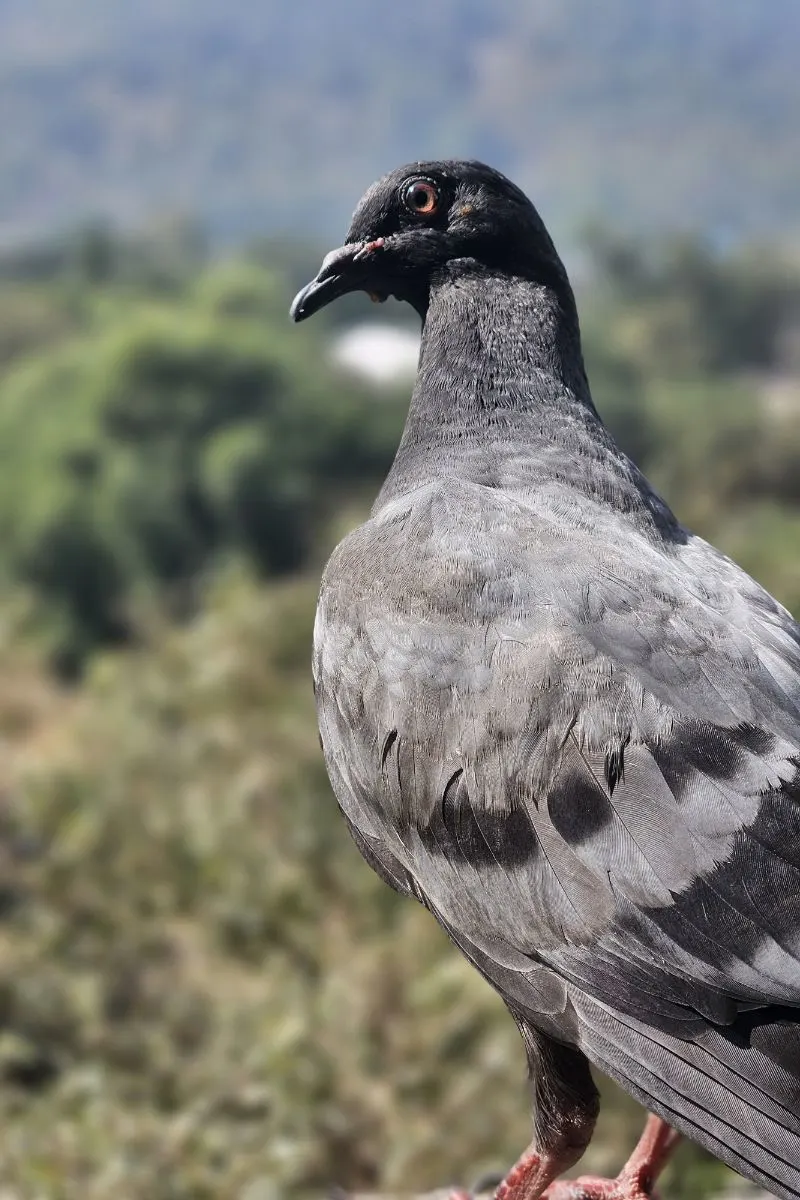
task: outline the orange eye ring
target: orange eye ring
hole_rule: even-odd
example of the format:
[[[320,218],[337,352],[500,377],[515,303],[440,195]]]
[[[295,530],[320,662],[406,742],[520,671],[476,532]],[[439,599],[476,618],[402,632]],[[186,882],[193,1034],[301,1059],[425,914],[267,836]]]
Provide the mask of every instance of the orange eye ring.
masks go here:
[[[438,212],[440,201],[439,189],[429,180],[424,178],[418,178],[409,181],[403,186],[402,199],[405,206],[415,216],[429,217],[434,215]]]

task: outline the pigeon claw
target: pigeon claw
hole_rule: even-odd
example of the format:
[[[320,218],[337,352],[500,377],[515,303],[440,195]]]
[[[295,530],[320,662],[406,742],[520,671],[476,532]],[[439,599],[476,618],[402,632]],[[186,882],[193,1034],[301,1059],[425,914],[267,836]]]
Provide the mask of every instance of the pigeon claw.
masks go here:
[[[541,1187],[542,1165],[538,1155],[532,1153],[524,1156],[512,1169],[495,1192],[495,1200],[656,1200],[655,1194],[646,1187],[642,1180],[624,1171],[616,1180],[588,1175],[572,1179],[556,1180],[542,1191]]]
[[[542,1195],[542,1200],[655,1200],[655,1193],[645,1188],[642,1183],[633,1176],[623,1173],[616,1180],[587,1175],[573,1180],[559,1180],[550,1185]]]

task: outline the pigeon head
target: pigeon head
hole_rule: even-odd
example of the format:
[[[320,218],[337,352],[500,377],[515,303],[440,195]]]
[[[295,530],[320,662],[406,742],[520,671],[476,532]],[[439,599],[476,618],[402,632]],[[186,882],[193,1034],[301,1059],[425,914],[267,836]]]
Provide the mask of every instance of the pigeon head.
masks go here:
[[[380,302],[391,295],[412,305],[424,319],[431,288],[439,281],[470,272],[501,274],[525,278],[558,287],[568,287],[565,272],[539,214],[523,192],[503,175],[479,162],[436,161],[414,163],[393,171],[368,189],[355,210],[344,245],[326,256],[316,277],[295,297],[290,314],[295,321],[301,321],[341,295],[361,289]]]

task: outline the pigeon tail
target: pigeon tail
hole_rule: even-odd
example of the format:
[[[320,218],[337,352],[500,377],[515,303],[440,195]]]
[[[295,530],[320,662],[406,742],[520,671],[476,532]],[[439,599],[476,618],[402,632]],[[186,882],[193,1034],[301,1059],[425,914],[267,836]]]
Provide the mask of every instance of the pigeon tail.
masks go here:
[[[689,1042],[616,1012],[586,997],[572,997],[582,1023],[582,1045],[593,1062],[671,1126],[690,1137],[734,1169],[786,1200],[800,1198],[800,1037],[795,1011],[773,1008],[741,1016],[733,1029],[710,1027],[699,1042]]]

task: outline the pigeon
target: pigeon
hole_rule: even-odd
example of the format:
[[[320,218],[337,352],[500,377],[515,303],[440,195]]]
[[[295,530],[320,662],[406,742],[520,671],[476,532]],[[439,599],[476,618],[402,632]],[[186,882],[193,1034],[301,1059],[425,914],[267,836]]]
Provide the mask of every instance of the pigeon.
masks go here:
[[[800,629],[788,611],[731,560],[683,526],[606,429],[592,401],[582,356],[576,303],[564,268],[536,207],[509,179],[479,162],[431,161],[400,167],[369,188],[356,208],[346,239],[292,303],[296,322],[352,290],[408,302],[423,320],[418,372],[399,449],[367,521],[343,539],[324,570],[314,633],[313,674],[323,754],[339,807],[364,858],[390,886],[422,903],[505,1002],[521,1033],[531,1075],[535,1112],[532,1142],[497,1190],[501,1200],[645,1200],[682,1134],[776,1195],[800,1198]],[[617,1179],[560,1180],[591,1140],[599,1103],[591,1065],[619,1083],[649,1111],[642,1138]]]

